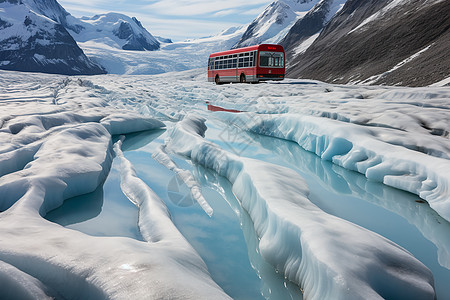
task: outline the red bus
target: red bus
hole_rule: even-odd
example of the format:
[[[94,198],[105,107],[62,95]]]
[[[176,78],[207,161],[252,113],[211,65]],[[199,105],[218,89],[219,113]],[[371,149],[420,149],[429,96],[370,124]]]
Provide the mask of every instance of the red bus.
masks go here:
[[[257,82],[267,80],[283,80],[285,75],[285,53],[283,47],[279,45],[269,44],[262,44],[253,46],[214,53],[209,56],[208,67],[208,81],[218,84],[228,82]]]

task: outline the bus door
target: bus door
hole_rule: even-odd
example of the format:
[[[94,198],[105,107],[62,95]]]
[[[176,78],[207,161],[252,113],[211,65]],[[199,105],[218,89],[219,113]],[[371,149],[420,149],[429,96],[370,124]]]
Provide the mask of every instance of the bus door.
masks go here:
[[[212,76],[210,77],[214,78],[215,76],[215,62],[214,64],[215,59],[214,57],[210,57],[209,59],[208,66],[208,71],[211,72]]]
[[[238,56],[237,54],[233,54],[232,57],[232,68],[236,69],[235,70],[235,80],[238,81],[239,81],[238,66]]]

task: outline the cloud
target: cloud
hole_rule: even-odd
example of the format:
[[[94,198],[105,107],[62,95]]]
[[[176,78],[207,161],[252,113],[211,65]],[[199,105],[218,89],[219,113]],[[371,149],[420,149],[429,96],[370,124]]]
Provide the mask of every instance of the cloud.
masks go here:
[[[68,12],[77,17],[86,16],[90,16],[112,12],[122,13],[131,17],[137,17],[151,34],[167,37],[176,40],[184,40],[188,38],[196,38],[214,35],[233,26],[238,26],[250,23],[272,0],[194,0],[117,0],[113,1],[107,0],[57,0]]]
[[[249,0],[245,1],[239,0],[229,0],[225,1],[221,0],[161,0],[146,6],[147,8],[155,13],[163,15],[182,16],[190,16],[210,14],[221,12],[219,11],[234,9],[241,12],[244,12],[254,5],[268,4],[268,0]]]
[[[213,16],[218,17],[226,16],[231,14],[240,13],[235,9],[230,9],[226,10],[222,10],[215,13],[214,14]]]
[[[224,30],[234,26],[239,26],[243,24],[232,22],[221,22],[208,20],[186,19],[172,19],[158,18],[142,15],[135,16],[140,20],[146,29],[151,33],[155,35],[171,38],[175,41],[184,40],[187,38],[197,38],[209,36],[216,34]]]

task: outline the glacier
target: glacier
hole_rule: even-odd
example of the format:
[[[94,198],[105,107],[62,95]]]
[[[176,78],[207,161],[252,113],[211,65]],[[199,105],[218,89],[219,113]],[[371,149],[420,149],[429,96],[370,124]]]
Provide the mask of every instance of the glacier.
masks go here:
[[[370,179],[382,182],[387,185],[417,194],[428,202],[432,208],[447,220],[450,220],[450,207],[448,190],[450,185],[450,175],[445,171],[450,169],[449,161],[428,155],[384,142],[376,138],[378,133],[371,129],[365,128],[359,128],[353,124],[338,122],[334,120],[325,120],[316,117],[291,114],[285,115],[256,116],[249,114],[233,116],[225,115],[224,117],[227,121],[239,124],[250,124],[248,130],[261,134],[289,140],[296,142],[303,148],[318,155],[324,160],[328,160],[347,169],[360,172]]]
[[[302,178],[289,169],[249,159],[240,158],[226,152],[215,145],[202,139],[205,119],[189,115],[175,126],[167,142],[168,147],[215,171],[230,180],[233,185],[233,191],[241,201],[241,206],[249,212],[259,237],[262,256],[271,263],[290,280],[302,286],[304,290],[304,297],[310,299],[346,299],[405,298],[432,299],[434,295],[432,276],[428,269],[402,248],[383,238],[346,221],[328,216],[308,200],[308,188]],[[394,286],[408,286],[408,292],[395,290]],[[349,266],[350,259],[356,262]],[[355,245],[348,245],[354,241]]]
[[[229,181],[240,208],[251,216],[246,226],[254,227],[256,246],[263,260],[296,285],[305,299],[355,299],[359,298],[438,299],[445,296],[441,278],[435,281],[428,265],[416,258],[408,249],[381,235],[325,210],[314,202],[308,178],[293,169],[303,158],[300,153],[275,142],[264,151],[275,154],[271,163],[258,159],[258,140],[252,136],[270,136],[280,141],[290,141],[310,152],[320,161],[343,167],[325,178],[323,184],[339,186],[348,195],[365,195],[376,205],[399,215],[416,227],[425,238],[435,245],[439,264],[448,271],[450,264],[449,225],[448,162],[450,158],[449,129],[450,92],[448,87],[407,88],[403,87],[330,85],[317,81],[288,79],[280,83],[213,85],[207,82],[204,70],[200,70],[154,75],[119,76],[113,75],[71,77],[56,75],[0,71],[0,280],[4,294],[23,295],[23,299],[44,298],[74,298],[101,299],[144,298],[227,299],[231,298],[211,275],[207,264],[177,227],[159,190],[152,190],[142,178],[138,165],[134,165],[122,151],[129,133],[158,129],[167,130],[161,146],[155,145],[146,159],[158,161],[172,173],[182,176],[206,215],[214,215],[197,173],[176,162],[184,160],[195,166],[202,165]],[[47,221],[44,216],[68,199],[94,191],[105,181],[113,161],[120,163],[121,191],[138,209],[138,227],[143,240],[126,237],[97,237]],[[413,193],[429,206],[397,199],[394,193],[380,193],[373,190],[371,183],[387,185]],[[207,112],[206,100],[212,104],[243,111],[243,113]],[[221,127],[237,128],[236,136],[220,137]],[[344,169],[359,172],[369,180],[364,184]],[[148,181],[158,181],[159,174],[150,172]],[[211,141],[209,126],[218,126],[213,132],[216,142]],[[251,158],[245,153],[257,151]],[[287,159],[283,163],[275,156]],[[262,263],[252,258],[255,265]]]

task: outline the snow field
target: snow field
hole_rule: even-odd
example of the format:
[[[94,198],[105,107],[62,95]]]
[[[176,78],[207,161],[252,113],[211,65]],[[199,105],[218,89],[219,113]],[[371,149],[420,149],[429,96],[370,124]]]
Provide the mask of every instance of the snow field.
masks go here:
[[[308,200],[308,188],[303,179],[295,172],[286,168],[251,159],[242,158],[224,151],[214,144],[203,139],[205,128],[203,118],[190,115],[176,125],[166,143],[168,148],[177,153],[190,157],[193,161],[212,169],[229,179],[233,186],[233,191],[240,200],[243,208],[247,210],[253,221],[260,240],[261,255],[288,278],[303,288],[305,298],[312,299],[362,299],[390,298],[403,299],[430,299],[434,298],[433,279],[431,272],[407,251],[381,236],[344,220],[326,214]],[[396,286],[402,286],[401,292]]]

